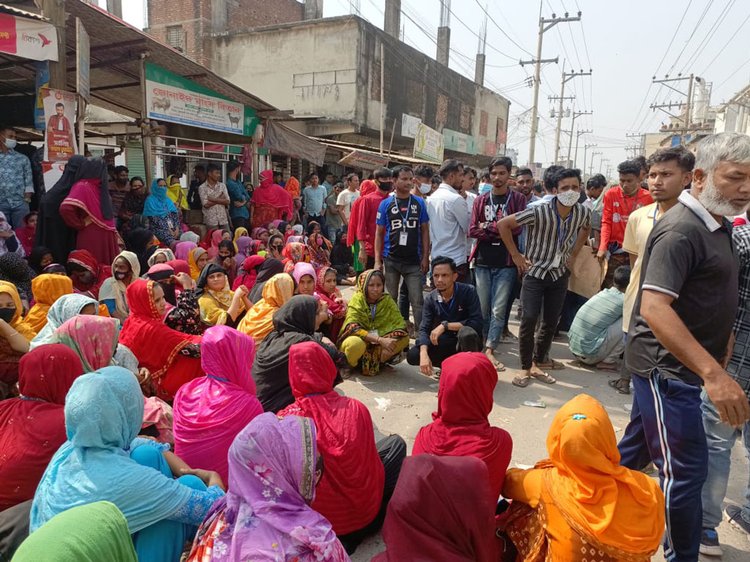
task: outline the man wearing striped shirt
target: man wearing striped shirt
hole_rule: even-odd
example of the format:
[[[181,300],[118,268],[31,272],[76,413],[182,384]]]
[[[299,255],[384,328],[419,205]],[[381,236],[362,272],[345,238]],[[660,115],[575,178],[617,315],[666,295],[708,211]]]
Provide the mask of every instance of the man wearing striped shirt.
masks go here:
[[[544,369],[562,368],[560,364],[549,359],[549,352],[556,327],[558,323],[567,290],[569,275],[568,264],[576,257],[588,238],[591,224],[591,211],[578,203],[581,186],[580,170],[575,169],[564,169],[557,174],[557,194],[548,204],[528,207],[523,211],[504,218],[498,222],[498,231],[519,272],[525,275],[521,292],[522,316],[519,337],[519,352],[523,374],[515,378],[512,384],[525,388],[534,378],[548,384],[557,382]],[[528,227],[525,255],[520,253],[512,235],[514,230],[524,225]],[[535,342],[535,329],[540,313],[542,317],[541,328]]]

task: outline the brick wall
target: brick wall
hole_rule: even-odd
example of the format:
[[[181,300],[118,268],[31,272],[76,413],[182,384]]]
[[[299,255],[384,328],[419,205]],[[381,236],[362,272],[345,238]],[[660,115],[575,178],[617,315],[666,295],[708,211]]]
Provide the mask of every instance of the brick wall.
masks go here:
[[[203,48],[203,36],[213,33],[230,32],[251,28],[297,21],[302,21],[304,14],[304,3],[295,0],[148,0],[148,27],[146,31],[161,42],[169,44],[168,36],[171,27],[173,35],[179,31],[181,26],[183,53],[201,64],[211,67],[211,63]]]

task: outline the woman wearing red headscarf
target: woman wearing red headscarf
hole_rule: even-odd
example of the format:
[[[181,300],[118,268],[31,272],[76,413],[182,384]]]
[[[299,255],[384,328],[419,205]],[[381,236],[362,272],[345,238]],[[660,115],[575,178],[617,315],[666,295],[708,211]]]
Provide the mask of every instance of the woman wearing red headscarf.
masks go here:
[[[171,402],[176,392],[183,384],[203,375],[200,360],[200,337],[186,334],[172,329],[165,325],[162,320],[166,311],[166,302],[163,289],[156,281],[138,279],[128,286],[126,296],[130,309],[130,314],[124,324],[118,342],[129,348],[138,359],[139,367],[148,369],[158,397]]]
[[[386,505],[393,491],[405,452],[405,445],[399,436],[389,436],[391,452],[403,447],[401,455],[397,453],[390,463],[385,466],[379,455],[379,447],[386,458],[392,455],[382,445],[376,446],[372,421],[367,407],[357,400],[339,395],[333,388],[337,373],[336,366],[327,351],[316,342],[304,342],[292,345],[289,351],[289,380],[296,402],[277,413],[279,417],[293,415],[312,418],[317,430],[317,445],[324,462],[323,476],[316,489],[315,499],[311,506],[330,521],[335,532],[350,554],[365,537],[378,531],[381,525]]]
[[[492,492],[492,497],[495,501],[500,495],[512,451],[512,437],[505,430],[490,426],[488,418],[493,406],[493,393],[497,380],[497,371],[484,353],[458,353],[443,362],[438,393],[438,409],[433,414],[433,422],[420,430],[415,440],[412,455],[427,453],[442,456],[471,456],[479,458],[487,464]]]
[[[13,506],[33,498],[38,484],[52,456],[66,440],[64,413],[65,396],[76,378],[83,374],[82,363],[74,351],[62,344],[51,344],[38,347],[22,357],[19,366],[19,389],[21,397],[0,401],[0,450],[3,456],[0,465],[0,480],[6,484],[0,487],[0,512]]]
[[[74,250],[68,255],[67,264],[68,275],[72,280],[75,293],[83,294],[97,300],[100,287],[106,279],[111,277],[112,273],[111,266],[100,264],[92,253],[86,250]],[[110,263],[115,260],[110,260]]]
[[[265,257],[256,255],[252,255],[243,260],[240,271],[233,283],[232,290],[235,291],[240,285],[244,285],[250,290],[254,287],[258,273],[258,268],[265,261]]]
[[[363,200],[364,196],[376,190],[378,185],[372,180],[363,180],[360,185],[360,196],[356,199],[352,205],[349,219],[346,242],[348,247],[353,247],[353,255],[354,269],[358,274],[365,269],[365,265],[359,261],[359,250],[360,242],[356,236],[356,230],[363,208]]]
[[[59,212],[67,226],[77,231],[76,248],[90,251],[99,263],[112,263],[119,252],[118,238],[108,186],[107,163],[101,158],[90,158],[81,164],[70,192],[60,205]]]
[[[264,170],[260,175],[260,184],[253,192],[251,203],[253,208],[251,225],[253,228],[260,227],[265,227],[274,220],[291,220],[294,213],[294,207],[291,195],[282,187],[273,183],[273,170]]]
[[[473,457],[438,457],[431,455],[417,455],[406,459],[392,500],[389,505],[382,534],[387,550],[373,558],[371,562],[398,562],[416,560],[448,562],[497,562],[500,558],[499,542],[496,537],[495,512],[496,504],[491,497],[486,465]]]

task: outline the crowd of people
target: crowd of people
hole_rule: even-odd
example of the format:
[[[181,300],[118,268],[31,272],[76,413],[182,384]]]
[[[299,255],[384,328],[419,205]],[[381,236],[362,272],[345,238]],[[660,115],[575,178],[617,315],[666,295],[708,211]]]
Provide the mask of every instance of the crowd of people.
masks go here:
[[[750,225],[738,226],[750,217],[750,137],[720,133],[703,139],[695,154],[676,146],[619,165],[619,186],[593,175],[583,186],[580,170],[551,166],[537,184],[531,171],[499,156],[482,172],[448,159],[435,171],[430,166],[378,168],[367,178],[315,173],[301,181],[266,169],[255,188],[242,183],[243,164],[232,160],[224,167],[198,164],[186,189],[184,162],[170,161],[166,177],[147,182],[98,158],[74,156],[33,213],[0,215],[0,480],[0,554],[17,561],[102,559],[151,561],[288,560],[347,560],[363,540],[382,529],[386,550],[376,560],[649,560],[662,543],[667,560],[697,560],[698,553],[721,554],[717,528],[727,484],[732,444],[750,425],[750,376],[745,359],[750,301]],[[512,385],[554,384],[562,363],[551,356],[552,341],[564,332],[579,364],[617,374],[610,382],[613,391],[633,395],[632,418],[619,445],[608,414],[596,399],[583,393],[557,410],[547,438],[548,458],[525,470],[511,469],[513,429],[491,426],[494,388],[506,369],[499,356],[515,343],[521,363]],[[334,388],[351,375],[373,376],[403,361],[440,382],[433,421],[418,431],[410,457],[403,437],[393,434],[377,441],[368,407]],[[726,509],[729,517],[750,535],[750,504]],[[515,300],[521,325],[517,337],[507,327]],[[653,461],[662,486],[642,472]],[[348,301],[339,287],[354,287]]]

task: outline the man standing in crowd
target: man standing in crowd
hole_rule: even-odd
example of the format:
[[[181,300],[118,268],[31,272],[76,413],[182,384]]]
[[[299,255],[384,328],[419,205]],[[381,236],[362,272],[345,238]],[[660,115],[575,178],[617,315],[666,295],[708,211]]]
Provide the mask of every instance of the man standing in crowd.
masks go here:
[[[220,181],[221,177],[221,168],[216,164],[209,164],[207,167],[207,179],[199,188],[199,193],[203,207],[203,221],[207,229],[228,229],[228,209],[230,201],[226,185]]]
[[[129,169],[125,166],[121,165],[114,168],[114,177],[112,182],[111,180],[108,187],[113,211],[116,217],[119,213],[120,209],[125,197],[130,190],[131,189],[129,181]]]
[[[226,165],[227,175],[227,180],[226,185],[231,202],[230,207],[230,214],[233,228],[243,227],[250,228],[250,215],[249,206],[250,196],[242,183],[239,179],[241,168],[241,163],[236,160],[232,160]]]
[[[642,261],[648,237],[657,221],[670,209],[676,205],[679,195],[690,185],[695,159],[694,154],[682,146],[659,149],[647,160],[650,167],[648,178],[649,191],[655,202],[637,210],[630,215],[623,240],[623,249],[629,256],[631,271],[631,278],[625,293],[623,312],[622,330],[626,336],[629,329],[631,317],[640,283]],[[622,394],[630,394],[630,374],[627,369],[623,368],[618,379],[609,381],[610,386]]]
[[[432,185],[431,181],[434,174],[434,169],[426,165],[421,165],[414,170],[414,187],[412,193],[416,196],[425,199],[432,191]]]
[[[443,361],[459,351],[480,351],[481,344],[482,321],[479,302],[475,289],[470,285],[458,282],[457,267],[452,259],[444,256],[434,256],[432,260],[432,277],[435,288],[425,299],[422,317],[415,345],[408,351],[407,362],[411,365],[419,365],[421,373],[431,377],[433,367],[441,367]]]
[[[429,223],[425,201],[411,194],[413,183],[413,170],[408,166],[398,166],[392,171],[395,182],[395,196],[384,199],[379,206],[376,218],[375,259],[374,268],[382,270],[385,263],[385,280],[387,292],[398,302],[399,289],[402,278],[407,288],[416,326],[421,325],[423,303],[422,278],[429,268],[429,256],[430,246]],[[408,313],[405,320],[409,322]]]
[[[29,205],[34,189],[31,161],[24,155],[15,151],[17,142],[15,130],[8,126],[0,125],[0,210],[4,213],[14,229],[24,226],[23,219],[29,212]]]
[[[324,181],[322,184],[326,191],[326,196],[330,195],[333,189],[335,182],[334,174],[327,172],[324,177]]]
[[[469,167],[465,167],[464,172],[464,180],[462,186],[462,188],[465,193],[471,193],[476,197],[478,194],[478,178],[476,169]]]
[[[465,282],[468,278],[469,270],[467,260],[467,239],[469,216],[466,200],[458,193],[462,186],[464,174],[463,164],[455,160],[445,160],[441,166],[438,172],[442,180],[439,187],[427,200],[428,212],[430,220],[430,235],[432,242],[432,255],[450,257],[455,263],[458,270],[458,282]]]
[[[525,210],[501,219],[498,224],[499,234],[521,275],[525,273],[521,293],[522,315],[519,337],[519,352],[523,374],[513,379],[513,385],[526,388],[533,378],[550,385],[557,381],[543,369],[561,369],[563,365],[550,359],[549,353],[555,330],[559,321],[568,286],[569,272],[568,265],[577,255],[587,240],[590,229],[590,211],[578,203],[581,186],[580,170],[575,169],[563,169],[554,176],[557,193],[548,204],[529,205]],[[525,255],[520,253],[513,236],[520,226],[528,226]],[[536,326],[541,313],[542,323],[535,343]]]
[[[723,423],[738,428],[750,418],[750,407],[746,393],[722,366],[731,345],[731,335],[738,305],[738,267],[733,253],[730,224],[724,217],[744,213],[750,204],[750,136],[724,133],[706,137],[698,144],[691,192],[681,192],[677,203],[653,228],[645,248],[640,292],[637,297],[625,352],[626,366],[633,375],[634,394],[631,420],[619,445],[622,465],[632,469],[642,469],[652,460],[657,467],[665,496],[667,513],[664,552],[666,560],[697,561],[702,529],[701,491],[707,474],[708,452],[701,410],[701,384]]]
[[[539,199],[534,193],[533,187],[534,185],[534,180],[532,171],[528,168],[522,168],[517,171],[516,186],[515,190],[521,193],[525,197],[527,204],[532,203]]]
[[[188,203],[191,211],[202,211],[202,204],[199,192],[199,188],[206,180],[206,166],[202,164],[196,164],[193,170],[193,178],[191,181],[188,191]]]
[[[335,183],[331,192],[326,199],[326,213],[325,211],[327,232],[323,233],[331,242],[335,242],[337,233],[340,231],[344,224],[344,217],[343,212],[339,210],[337,203],[338,197],[344,190],[341,182]]]
[[[484,325],[485,353],[498,370],[504,370],[503,365],[495,359],[494,352],[499,344],[505,328],[506,310],[515,285],[517,274],[516,266],[501,239],[497,228],[498,222],[504,217],[522,211],[526,208],[526,197],[519,192],[511,190],[508,185],[512,163],[509,157],[501,157],[493,160],[489,166],[492,189],[489,193],[476,197],[473,207],[469,231],[469,235],[478,242],[472,257],[475,261],[476,288],[480,301]],[[512,232],[517,245],[520,228]]]
[[[342,214],[343,224],[348,227],[351,214],[351,209],[352,205],[357,198],[359,198],[359,187],[360,181],[359,176],[355,173],[351,173],[346,176],[346,189],[342,190],[339,194],[336,201],[336,206]]]
[[[601,233],[597,256],[600,262],[608,258],[608,268],[603,284],[605,288],[611,286],[613,274],[617,267],[628,264],[628,257],[622,246],[626,227],[630,214],[639,208],[652,203],[653,199],[646,189],[641,188],[641,164],[633,159],[619,164],[618,169],[620,185],[612,187],[604,196],[603,203],[601,226]]]
[[[702,529],[700,554],[722,556],[722,551],[716,530],[722,518],[722,502],[726,494],[731,464],[731,451],[737,439],[743,436],[746,455],[750,458],[750,422],[745,422],[739,429],[723,422],[710,398],[703,392],[701,397],[702,405],[703,423],[708,445],[708,472],[702,491]],[[750,401],[750,299],[750,224],[733,228],[732,236],[739,265],[739,304],[733,330],[735,343],[726,367],[727,372],[741,387]],[[746,534],[750,540],[750,483],[745,492],[744,506],[728,505],[725,510],[726,517],[732,525]],[[747,218],[750,219],[750,212],[746,212]],[[750,175],[750,168],[745,173]]]
[[[303,208],[307,216],[307,223],[314,221],[320,225],[322,234],[326,232],[325,227],[325,218],[324,214],[326,207],[326,199],[328,192],[326,188],[319,184],[319,178],[317,174],[313,173],[308,178],[310,185],[304,188],[302,195],[303,197]]]
[[[360,242],[359,253],[359,262],[365,265],[365,269],[373,269],[375,262],[375,242],[377,213],[382,200],[390,195],[392,188],[392,180],[393,174],[389,168],[379,168],[374,173],[374,179],[378,188],[360,199],[357,224],[352,226],[356,231],[356,239]]]

